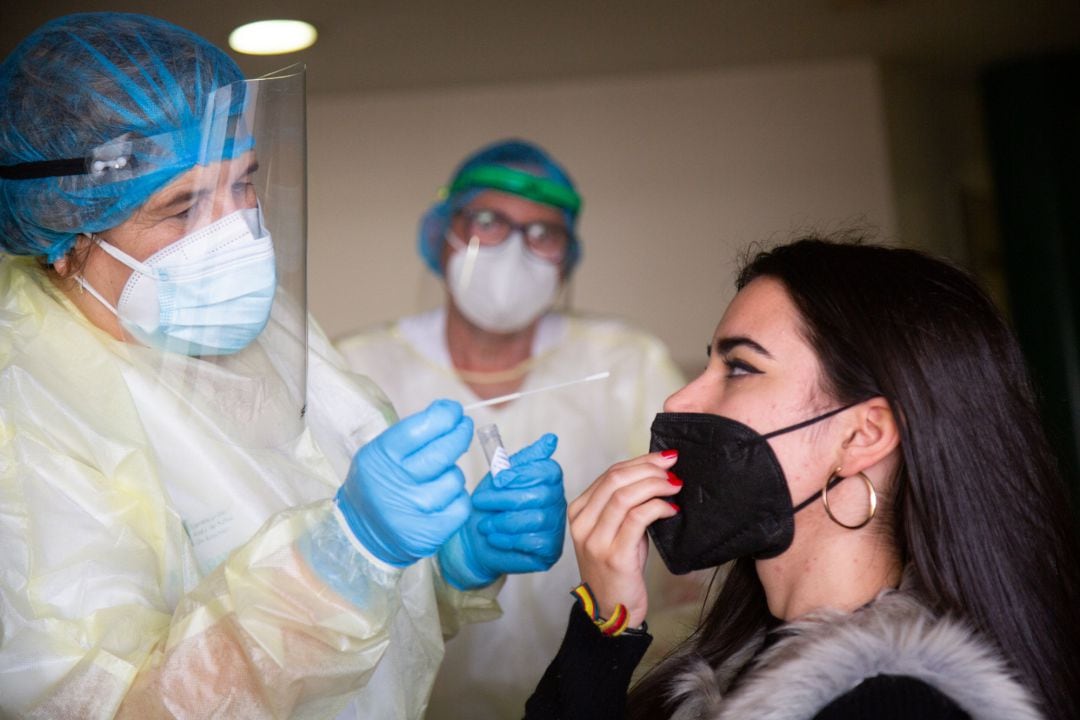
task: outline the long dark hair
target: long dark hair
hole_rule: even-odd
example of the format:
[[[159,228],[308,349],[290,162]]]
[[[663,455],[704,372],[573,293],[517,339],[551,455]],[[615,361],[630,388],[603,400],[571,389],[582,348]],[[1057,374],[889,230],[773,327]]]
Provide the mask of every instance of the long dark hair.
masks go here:
[[[893,510],[893,539],[923,601],[934,610],[964,619],[984,638],[995,644],[1022,683],[1035,695],[1048,717],[1062,720],[1080,717],[1077,695],[1080,684],[1080,572],[1066,491],[1037,414],[1033,389],[1017,342],[990,300],[969,274],[914,250],[808,238],[753,255],[737,277],[739,290],[762,275],[781,281],[800,313],[805,335],[821,361],[824,389],[842,404],[877,395],[887,398],[899,422],[903,467],[888,504]],[[632,691],[627,709],[631,718],[666,717],[672,710],[666,703],[668,688],[687,651],[717,665],[768,623],[767,606],[751,560],[739,560],[699,628],[677,652],[648,673]]]

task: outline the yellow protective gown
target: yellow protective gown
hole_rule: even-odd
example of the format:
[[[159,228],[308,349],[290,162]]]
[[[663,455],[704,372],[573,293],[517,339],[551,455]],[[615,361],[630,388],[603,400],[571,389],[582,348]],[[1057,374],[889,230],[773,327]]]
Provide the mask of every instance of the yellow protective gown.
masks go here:
[[[350,706],[342,717],[421,718],[443,651],[443,638],[462,623],[498,615],[494,588],[462,594],[445,585],[430,559],[400,570],[379,562],[356,543],[330,498],[342,481],[353,451],[394,421],[394,410],[371,382],[340,370],[340,359],[316,327],[310,334],[307,410],[303,431],[279,442],[258,444],[253,427],[274,428],[276,405],[259,406],[257,387],[231,394],[225,384],[201,404],[178,390],[149,349],[118,342],[88,323],[30,259],[0,257],[0,717],[63,718],[333,718]],[[266,332],[287,337],[273,319]]]
[[[659,339],[616,320],[551,313],[540,320],[523,391],[609,370],[610,378],[524,398],[503,406],[480,408],[469,412],[478,427],[494,421],[508,451],[514,452],[545,432],[557,433],[560,442],[554,456],[563,468],[567,500],[575,498],[610,465],[648,451],[651,423],[667,396],[682,386],[682,378]],[[433,693],[427,720],[449,720],[462,717],[483,720],[521,717],[525,702],[559,647],[572,601],[568,591],[581,581],[568,532],[562,557],[548,573],[509,576],[499,598],[504,614],[494,622],[468,626],[446,646],[446,656]],[[448,397],[467,403],[478,399],[454,372],[446,345],[445,310],[441,308],[341,339],[337,345],[353,370],[373,378],[403,414],[423,407],[434,397]],[[648,621],[656,639],[650,662],[684,636],[696,623],[700,609],[700,576],[673,577],[655,556],[649,561],[650,613]],[[470,486],[477,484],[489,468],[477,442],[459,462]]]

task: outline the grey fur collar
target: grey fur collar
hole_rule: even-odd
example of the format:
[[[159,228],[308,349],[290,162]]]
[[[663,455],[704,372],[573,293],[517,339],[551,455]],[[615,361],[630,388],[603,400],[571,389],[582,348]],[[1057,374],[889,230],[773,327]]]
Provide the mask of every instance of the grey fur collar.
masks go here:
[[[864,680],[882,674],[909,676],[923,681],[945,694],[976,720],[1038,720],[1042,717],[1030,695],[1010,674],[996,652],[960,622],[936,618],[906,592],[885,592],[873,603],[853,613],[825,612],[787,625],[791,633],[763,652],[734,690],[727,694],[727,688],[743,663],[763,644],[760,637],[714,671],[701,658],[687,658],[686,671],[676,676],[672,686],[672,698],[681,700],[671,720],[806,720]]]

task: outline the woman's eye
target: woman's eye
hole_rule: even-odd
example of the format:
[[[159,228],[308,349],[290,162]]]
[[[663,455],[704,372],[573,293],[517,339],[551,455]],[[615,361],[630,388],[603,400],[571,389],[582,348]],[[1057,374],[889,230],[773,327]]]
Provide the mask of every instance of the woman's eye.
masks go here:
[[[727,377],[736,377],[753,374],[759,374],[762,372],[745,361],[734,359],[725,359],[724,363],[728,370]]]

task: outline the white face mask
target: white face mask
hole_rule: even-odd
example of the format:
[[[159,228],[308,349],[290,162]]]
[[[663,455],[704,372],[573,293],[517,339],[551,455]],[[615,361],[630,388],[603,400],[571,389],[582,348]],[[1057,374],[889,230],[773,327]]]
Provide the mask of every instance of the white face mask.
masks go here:
[[[263,229],[258,208],[232,212],[209,225],[172,243],[141,262],[103,240],[97,240],[101,248],[134,271],[125,285],[115,308],[81,277],[76,280],[118,317],[124,329],[140,342],[167,351],[195,356],[231,354],[243,349],[261,333],[269,318],[276,285],[274,254],[271,236]]]
[[[554,303],[559,287],[559,266],[537,256],[527,249],[520,232],[515,232],[499,245],[482,247],[466,251],[464,243],[452,233],[448,234],[448,242],[457,250],[449,256],[446,274],[449,290],[457,306],[468,320],[484,330],[495,333],[510,333],[524,329]],[[475,254],[471,263],[466,257]]]

